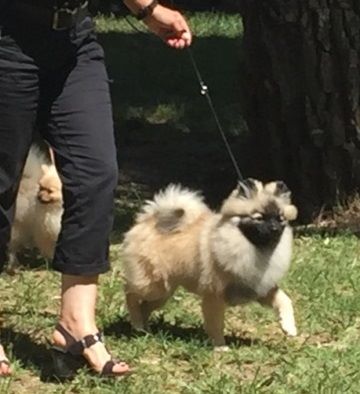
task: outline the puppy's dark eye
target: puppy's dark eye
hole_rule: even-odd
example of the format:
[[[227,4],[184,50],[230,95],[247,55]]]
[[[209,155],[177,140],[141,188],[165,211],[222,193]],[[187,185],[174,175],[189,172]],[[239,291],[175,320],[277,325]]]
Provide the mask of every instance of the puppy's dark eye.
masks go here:
[[[260,212],[256,212],[251,215],[251,219],[256,220],[263,220],[264,218],[263,214],[260,213]]]

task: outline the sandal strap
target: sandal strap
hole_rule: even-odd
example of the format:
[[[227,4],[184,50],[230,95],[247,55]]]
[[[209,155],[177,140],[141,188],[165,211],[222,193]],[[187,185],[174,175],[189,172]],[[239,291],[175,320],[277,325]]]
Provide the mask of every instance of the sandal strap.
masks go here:
[[[95,333],[97,334],[91,334],[86,336],[80,340],[75,342],[72,344],[67,348],[68,352],[74,355],[82,355],[84,351],[84,349],[88,348],[92,346],[98,342],[102,342],[100,333]]]
[[[113,372],[113,368],[116,364],[116,361],[112,359],[108,361],[107,361],[104,365],[101,372],[101,376],[112,376],[117,375]]]
[[[124,372],[120,372],[118,373],[113,371],[114,366],[118,364],[125,364],[124,362],[120,362],[114,359],[111,359],[105,363],[100,374],[101,377],[111,377],[109,376],[118,377],[127,376],[133,372],[133,369]]]
[[[73,355],[82,355],[84,350],[84,349],[88,348],[92,346],[98,342],[102,342],[102,337],[100,332],[93,334],[88,335],[77,341],[61,324],[57,324],[56,328],[64,337],[67,345],[65,350]]]

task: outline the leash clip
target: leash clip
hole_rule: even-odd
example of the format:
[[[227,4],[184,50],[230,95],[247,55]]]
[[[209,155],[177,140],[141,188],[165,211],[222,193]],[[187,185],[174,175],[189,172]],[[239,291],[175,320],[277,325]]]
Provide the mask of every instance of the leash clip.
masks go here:
[[[201,88],[200,93],[201,95],[205,95],[208,94],[208,86],[202,81],[200,81]]]

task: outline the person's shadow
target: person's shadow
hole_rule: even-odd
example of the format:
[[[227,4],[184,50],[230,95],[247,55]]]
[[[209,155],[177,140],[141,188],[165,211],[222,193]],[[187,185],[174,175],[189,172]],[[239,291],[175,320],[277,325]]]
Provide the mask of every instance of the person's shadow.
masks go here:
[[[52,362],[51,355],[48,347],[44,344],[35,342],[29,335],[16,331],[11,328],[1,328],[0,342],[5,346],[10,345],[12,346],[12,353],[15,358],[20,361],[23,367],[30,370],[36,370],[40,372],[40,377],[41,381],[51,381],[56,382],[57,380],[53,377]]]

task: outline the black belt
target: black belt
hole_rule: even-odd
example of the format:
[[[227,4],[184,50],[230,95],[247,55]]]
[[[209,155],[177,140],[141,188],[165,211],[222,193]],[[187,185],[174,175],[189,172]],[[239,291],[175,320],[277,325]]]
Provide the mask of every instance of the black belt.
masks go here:
[[[13,0],[6,13],[6,19],[18,20],[24,23],[30,23],[56,30],[64,30],[72,28],[79,22],[89,15],[88,8],[88,0],[74,2],[68,1],[61,6],[51,6],[51,0],[41,2],[38,4],[31,4],[34,2],[23,0]]]

